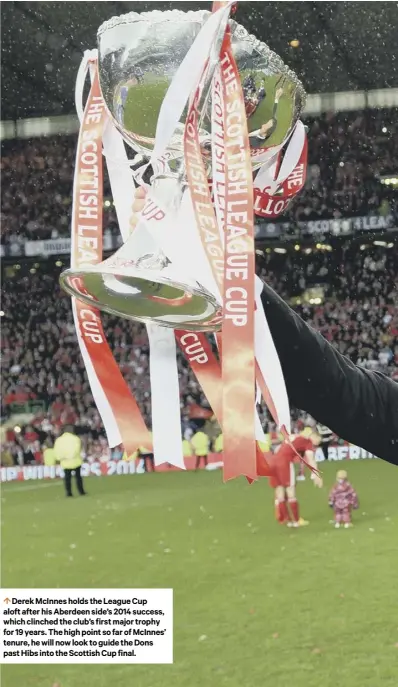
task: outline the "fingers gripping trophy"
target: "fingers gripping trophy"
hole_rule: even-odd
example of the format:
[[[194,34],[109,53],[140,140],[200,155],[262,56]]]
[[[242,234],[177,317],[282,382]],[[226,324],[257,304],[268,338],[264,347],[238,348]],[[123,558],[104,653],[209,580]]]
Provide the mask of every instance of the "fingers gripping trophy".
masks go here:
[[[275,420],[287,439],[290,431],[290,412],[282,371],[261,301],[262,281],[255,276],[254,213],[273,219],[283,212],[304,184],[307,148],[305,129],[299,119],[306,95],[300,82],[275,53],[230,18],[232,2],[213,4],[213,11],[128,13],[105,22],[98,30],[98,50],[86,52],[76,83],[76,105],[81,123],[75,170],[71,268],[61,273],[61,285],[72,296],[76,328],[91,387],[111,445],[123,443],[128,453],[153,441],[156,465],[165,461],[184,468],[181,445],[180,408],[176,346],[182,350],[224,431],[224,479],[244,475],[251,481],[268,474],[266,460],[256,444],[265,437],[255,408],[262,396]],[[148,432],[137,404],[121,376],[104,336],[100,316],[101,311],[146,324],[149,339],[152,407],[152,436]],[[102,262],[102,156],[106,162],[122,240],[120,249]],[[137,224],[131,210],[137,184],[142,208]],[[88,74],[92,86],[84,110],[82,104],[83,87]],[[216,337],[217,355],[209,337]],[[128,151],[136,154],[133,166]]]

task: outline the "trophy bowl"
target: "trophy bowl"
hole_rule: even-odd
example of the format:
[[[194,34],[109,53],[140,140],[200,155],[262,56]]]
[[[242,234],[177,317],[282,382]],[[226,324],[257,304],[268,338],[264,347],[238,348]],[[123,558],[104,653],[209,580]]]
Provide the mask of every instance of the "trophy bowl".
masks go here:
[[[221,298],[210,291],[212,287],[204,269],[199,282],[187,271],[182,254],[189,254],[190,247],[184,244],[184,233],[177,219],[168,238],[168,245],[164,245],[164,227],[150,230],[155,245],[149,250],[137,251],[139,240],[136,229],[114,256],[99,264],[83,266],[63,272],[60,278],[64,290],[89,305],[124,318],[189,331],[216,331],[220,329]],[[184,12],[173,10],[164,12],[129,13],[105,22],[98,30],[98,68],[100,87],[110,117],[126,143],[139,154],[149,157],[153,153],[160,109],[170,85],[195,40],[212,13],[204,11]],[[305,92],[300,82],[276,54],[234,21],[230,20],[231,42],[241,81],[247,118],[253,171],[263,164],[262,153],[283,144],[295,126],[305,101]],[[220,50],[226,27],[226,15],[213,16],[216,21],[208,23],[204,31],[210,27],[209,39],[194,46],[203,48],[200,61],[197,52],[190,52],[191,63],[184,64],[186,78],[192,68],[194,88],[199,77],[203,59],[206,67],[199,111],[199,135],[204,156],[208,159],[211,146],[211,84],[220,55]],[[175,119],[171,118],[171,136],[165,154],[174,167],[164,174],[155,173],[151,180],[157,201],[162,194],[166,211],[177,211],[181,188],[184,183],[183,160],[184,156],[183,135],[187,111],[183,111],[174,131],[172,130],[184,104],[185,90],[182,90]],[[193,67],[195,59],[199,68],[198,75]],[[188,77],[185,85],[192,89]],[[163,242],[163,253],[158,251]]]
[[[161,104],[175,74],[210,13],[206,11],[157,11],[138,13],[132,12],[106,21],[98,30],[98,51],[100,83],[105,102],[116,126],[127,143],[138,153],[149,156],[154,148],[156,129]],[[297,77],[268,46],[251,35],[239,24],[230,19],[232,47],[239,70],[245,102],[254,170],[258,168],[256,160],[264,149],[282,144],[292,130],[305,104],[305,91]],[[184,112],[167,151],[171,160],[183,157],[183,145],[182,136],[186,113]],[[207,145],[210,140],[210,116],[211,100],[208,96],[203,103],[200,138]],[[210,82],[217,64],[219,51],[212,50],[207,78]]]

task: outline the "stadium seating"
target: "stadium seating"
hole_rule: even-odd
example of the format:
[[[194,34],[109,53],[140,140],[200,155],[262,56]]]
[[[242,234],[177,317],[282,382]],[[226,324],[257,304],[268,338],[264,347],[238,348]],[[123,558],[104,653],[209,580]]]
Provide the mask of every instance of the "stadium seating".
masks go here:
[[[15,460],[32,459],[29,451],[48,434],[55,435],[61,425],[71,421],[84,436],[87,456],[107,454],[101,421],[89,388],[76,338],[69,299],[58,286],[59,263],[39,260],[33,268],[32,263],[9,267],[3,287],[2,314],[2,418],[8,418],[17,404],[33,403],[40,409],[33,422],[35,429],[21,427],[21,434],[9,433],[7,447]],[[260,247],[257,252],[258,272],[318,330],[344,354],[363,366],[396,376],[398,357],[398,312],[393,298],[398,269],[398,255],[391,241],[376,246],[370,238],[362,242],[336,241],[332,245],[303,244],[284,248]],[[309,122],[309,172],[306,188],[289,212],[290,220],[328,218],[397,211],[397,193],[390,187],[380,183],[377,174],[393,174],[398,168],[398,132],[389,110],[373,112],[327,115]],[[8,246],[37,238],[55,238],[69,234],[75,138],[60,137],[26,142],[9,142],[4,146],[2,165],[2,243]],[[145,328],[140,325],[106,316],[104,320],[107,336],[123,374],[134,391],[145,418],[150,422],[150,392],[148,368],[148,344]],[[190,426],[189,408],[194,404],[207,405],[201,389],[183,359],[179,357],[182,421],[184,430]],[[118,229],[113,206],[105,207],[104,226],[106,232],[116,234]],[[295,420],[301,419],[298,411],[293,411]],[[319,291],[311,297],[311,288]],[[268,420],[264,409],[263,420]]]
[[[57,282],[57,270],[42,262],[35,274],[19,274],[5,282],[3,291],[2,344],[3,379],[3,414],[7,415],[14,404],[34,400],[41,402],[46,411],[38,414],[35,424],[45,432],[55,433],[62,424],[72,421],[89,440],[89,451],[101,451],[102,426],[87,381],[75,334],[69,298],[62,293]],[[315,284],[323,284],[325,299],[322,303],[302,303],[295,306],[301,315],[350,358],[362,365],[394,375],[398,361],[398,313],[394,303],[394,280],[398,270],[398,255],[393,249],[371,246],[361,251],[345,243],[331,252],[301,250],[282,254],[271,252],[259,257],[258,272],[286,298],[302,293]],[[109,342],[125,377],[134,391],[143,413],[148,421],[150,410],[150,393],[148,369],[148,345],[145,328],[138,324],[105,316],[104,322]],[[179,362],[182,416],[184,428],[189,426],[189,406],[195,403],[203,406],[206,402],[200,388],[181,356]]]
[[[392,173],[398,169],[398,126],[396,118],[390,109],[365,112],[326,114],[319,118],[305,120],[309,130],[309,167],[306,187],[284,219],[309,220],[361,215],[379,211],[386,214],[397,209],[397,200],[391,188],[379,182],[378,175]],[[76,137],[59,137],[16,142],[6,142],[3,146],[2,169],[2,244],[18,244],[27,239],[47,239],[69,236],[70,212]],[[119,233],[113,205],[108,205],[104,213],[104,229],[109,233]]]

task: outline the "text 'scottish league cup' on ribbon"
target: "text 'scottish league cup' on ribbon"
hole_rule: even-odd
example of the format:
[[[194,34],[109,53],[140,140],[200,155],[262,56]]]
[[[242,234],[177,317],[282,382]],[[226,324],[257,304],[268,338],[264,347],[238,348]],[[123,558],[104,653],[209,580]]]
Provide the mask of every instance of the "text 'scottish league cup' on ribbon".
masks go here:
[[[290,434],[290,411],[283,374],[261,300],[262,282],[255,274],[254,214],[272,218],[280,215],[305,183],[307,163],[306,129],[298,118],[305,102],[305,91],[297,78],[270,49],[232,19],[236,2],[214,2],[212,12],[134,12],[107,20],[98,30],[98,49],[86,52],[76,81],[76,104],[81,124],[76,163],[72,235],[73,242],[72,265],[60,278],[65,289],[71,294],[79,342],[91,386],[111,446],[122,444],[129,455],[142,445],[153,448],[157,466],[166,461],[179,468],[185,468],[182,452],[178,374],[176,358],[177,344],[197,378],[222,429],[224,438],[224,480],[243,475],[251,482],[270,473],[267,462],[257,443],[265,438],[256,407],[262,398],[287,442]],[[141,322],[147,327],[150,349],[152,412],[151,435],[106,343],[100,319],[101,310]],[[104,154],[123,242],[121,249],[102,263],[102,159]],[[138,223],[131,223],[131,208],[137,184],[146,190],[146,203]],[[161,58],[167,87],[160,96],[152,77]],[[142,69],[139,51],[144,48],[155,62]],[[90,94],[83,109],[82,96],[87,75],[91,82]],[[142,160],[133,165],[125,145]],[[178,39],[180,58],[176,64],[174,44]],[[151,108],[150,116],[141,120],[144,107]]]

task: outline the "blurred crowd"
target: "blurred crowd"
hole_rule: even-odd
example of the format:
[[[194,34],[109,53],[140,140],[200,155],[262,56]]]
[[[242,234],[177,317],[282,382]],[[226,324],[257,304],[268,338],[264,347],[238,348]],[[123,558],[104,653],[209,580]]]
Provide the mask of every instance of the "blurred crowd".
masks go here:
[[[17,272],[4,283],[2,306],[2,415],[7,418],[13,405],[34,402],[43,409],[37,412],[31,426],[21,428],[21,433],[9,432],[6,447],[15,462],[30,462],[38,460],[40,448],[48,436],[55,437],[63,425],[72,423],[82,438],[88,460],[108,459],[110,455],[99,416],[89,387],[76,338],[69,298],[60,289],[58,282],[59,267],[42,263],[34,274]],[[297,311],[342,352],[361,365],[397,377],[398,351],[398,311],[394,297],[398,260],[396,247],[361,246],[346,242],[324,251],[306,247],[281,253],[269,248],[258,252],[258,273],[295,307]],[[150,426],[150,397],[148,343],[145,329],[142,325],[106,315],[103,319],[108,340],[125,378],[133,390],[145,418]],[[207,408],[207,403],[195,378],[180,355],[178,361],[180,376],[182,428],[184,433],[202,425],[206,421],[195,419],[197,408]],[[298,411],[293,411],[294,427],[299,428],[304,418]],[[273,429],[266,411],[262,409],[262,420],[268,432]],[[122,457],[121,448],[111,456]]]
[[[87,460],[107,459],[111,456],[88,383],[76,338],[70,302],[58,285],[59,267],[51,261],[9,272],[4,284],[1,316],[2,418],[7,419],[16,407],[26,408],[27,403],[36,409],[31,425],[8,430],[4,446],[10,461],[21,464],[40,461],[43,446],[48,438],[53,439],[64,425],[72,423],[82,438]],[[398,348],[398,311],[394,297],[398,267],[397,249],[392,243],[361,245],[353,241],[328,245],[257,249],[257,271],[308,321],[344,354],[359,364],[397,378]],[[380,183],[380,176],[398,174],[398,121],[393,110],[327,114],[307,120],[309,142],[309,162],[306,186],[283,220],[300,221],[381,214],[398,214],[397,194],[393,187]],[[10,246],[34,239],[58,238],[69,234],[76,136],[5,142],[2,146],[2,196],[1,201],[2,243]],[[108,340],[124,376],[134,392],[146,421],[150,425],[149,347],[144,326],[106,315],[103,319]],[[192,432],[205,423],[207,403],[199,386],[183,358],[179,357],[182,433]],[[118,234],[117,220],[105,179],[104,233]],[[310,420],[293,409],[294,428],[298,429]],[[264,426],[269,432],[274,430],[264,407],[260,412]],[[216,437],[218,428],[207,419],[207,431]],[[112,452],[112,457],[123,457],[120,446]]]
[[[341,243],[331,251],[315,250],[311,248],[290,255],[274,253],[266,254],[267,264],[259,268],[259,273],[287,300],[294,296],[295,310],[341,352],[355,362],[369,369],[375,369],[397,378],[398,350],[398,318],[397,295],[398,255],[396,243],[389,243],[390,248],[360,245],[352,242]],[[307,300],[301,297],[306,291],[310,292]]]
[[[325,114],[315,118],[307,118],[309,145],[309,163],[307,183],[304,190],[283,219],[302,221],[318,219],[363,216],[376,213],[387,215],[398,211],[392,188],[379,182],[379,175],[398,172],[398,121],[394,110],[371,110],[361,112]],[[2,183],[1,213],[2,229],[1,243],[11,245],[34,239],[54,239],[69,235],[72,187],[76,137],[57,137],[27,141],[8,141],[3,144],[1,165]],[[104,231],[111,234],[118,232],[116,217],[112,204],[107,199],[104,211]],[[105,198],[110,199],[109,187],[106,183]]]
[[[379,178],[383,176],[396,173],[398,169],[398,122],[396,110],[385,110],[380,109],[360,112],[325,114],[318,118],[305,120],[309,128],[308,137],[309,167],[306,187],[291,210],[291,218],[301,221],[343,217],[366,216],[370,214],[395,214],[397,210],[396,196],[390,187],[380,183]]]

